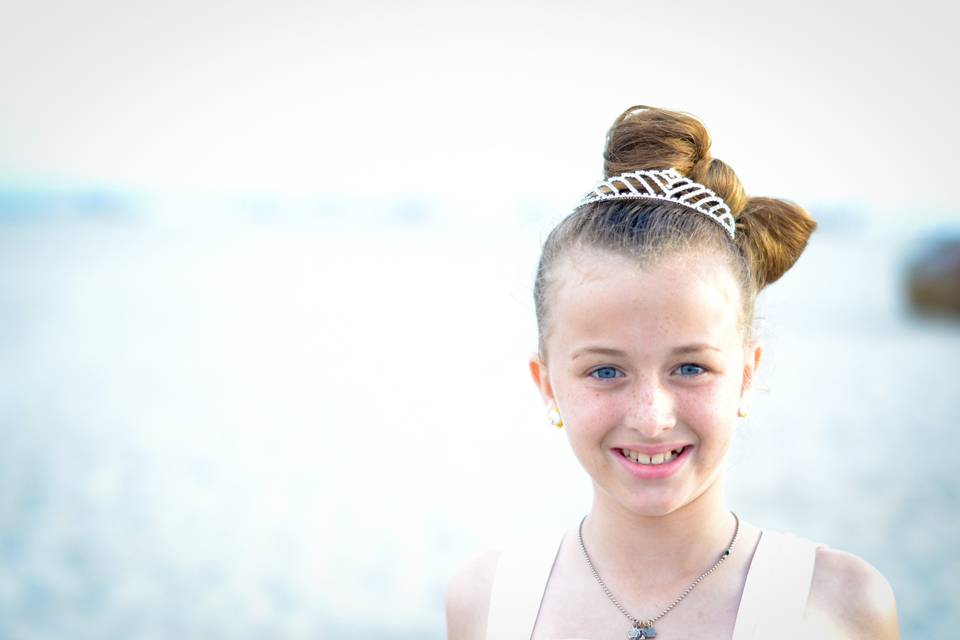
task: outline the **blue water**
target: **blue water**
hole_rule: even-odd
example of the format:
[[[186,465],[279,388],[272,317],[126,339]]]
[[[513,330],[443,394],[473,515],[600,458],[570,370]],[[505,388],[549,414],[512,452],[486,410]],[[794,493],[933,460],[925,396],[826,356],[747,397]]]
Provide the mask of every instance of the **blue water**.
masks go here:
[[[520,528],[555,527],[573,523],[589,505],[589,483],[556,431],[549,429],[524,364],[536,341],[530,293],[542,221],[447,227],[420,219],[381,228],[260,218],[200,225],[180,217],[177,224],[121,217],[18,220],[0,228],[0,638],[442,638],[444,583],[461,559]],[[847,226],[820,232],[797,267],[763,296],[759,332],[768,345],[760,393],[730,456],[729,494],[736,511],[760,526],[785,529],[861,555],[887,575],[897,595],[905,638],[953,638],[960,621],[960,483],[955,476],[956,417],[960,404],[960,328],[953,323],[916,318],[904,306],[901,266],[917,235]]]

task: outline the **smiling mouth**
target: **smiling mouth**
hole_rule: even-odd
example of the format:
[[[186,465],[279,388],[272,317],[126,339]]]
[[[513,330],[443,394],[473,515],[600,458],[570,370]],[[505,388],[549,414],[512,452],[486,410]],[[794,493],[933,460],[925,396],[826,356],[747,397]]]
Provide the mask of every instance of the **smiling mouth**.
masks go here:
[[[683,447],[663,453],[659,453],[652,456],[627,449],[617,449],[623,456],[635,463],[643,465],[654,466],[670,462],[680,455],[684,450],[689,448],[692,445],[686,445]]]

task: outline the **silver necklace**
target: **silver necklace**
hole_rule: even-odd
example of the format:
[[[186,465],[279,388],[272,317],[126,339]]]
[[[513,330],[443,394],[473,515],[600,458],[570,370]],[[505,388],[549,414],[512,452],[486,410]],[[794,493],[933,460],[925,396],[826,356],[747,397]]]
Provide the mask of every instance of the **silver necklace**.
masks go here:
[[[739,519],[735,513],[731,512],[736,522],[735,532],[728,546],[713,565],[691,583],[681,595],[655,617],[647,620],[641,620],[631,615],[617,600],[603,581],[593,564],[583,542],[582,529],[586,516],[581,521],[578,533],[580,547],[591,571],[606,595],[611,601],[633,624],[628,634],[629,640],[641,640],[649,638],[655,638],[657,634],[653,624],[669,612],[693,590],[704,578],[716,570],[719,566],[732,552],[739,533]]]

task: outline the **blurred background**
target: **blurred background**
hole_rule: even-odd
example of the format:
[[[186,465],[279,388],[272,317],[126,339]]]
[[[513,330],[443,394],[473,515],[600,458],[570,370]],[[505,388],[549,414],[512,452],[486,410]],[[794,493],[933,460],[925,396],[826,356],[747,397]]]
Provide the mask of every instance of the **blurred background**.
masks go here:
[[[687,111],[704,119],[714,139],[713,154],[734,166],[751,194],[787,197],[807,207],[821,224],[802,260],[760,300],[760,334],[767,346],[760,393],[729,457],[731,507],[758,526],[790,531],[863,556],[886,575],[897,594],[904,638],[954,638],[960,619],[960,485],[954,471],[960,401],[956,156],[960,142],[956,6],[949,3],[759,2],[432,3],[426,2],[0,2],[0,638],[443,638],[445,581],[464,559],[523,530],[557,531],[575,524],[590,505],[590,482],[545,414],[525,366],[536,342],[531,288],[540,242],[600,175],[604,132],[624,107],[639,103]]]

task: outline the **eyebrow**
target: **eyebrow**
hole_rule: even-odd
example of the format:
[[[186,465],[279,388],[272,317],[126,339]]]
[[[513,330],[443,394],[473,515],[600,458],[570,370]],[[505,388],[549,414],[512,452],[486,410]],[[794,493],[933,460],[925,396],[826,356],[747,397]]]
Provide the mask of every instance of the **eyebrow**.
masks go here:
[[[616,357],[625,357],[627,354],[623,351],[618,349],[598,346],[588,346],[575,350],[571,355],[571,361],[583,355],[592,354],[606,355]]]
[[[628,354],[622,350],[614,348],[598,346],[588,346],[575,350],[571,355],[571,361],[583,355],[592,354],[605,355],[615,357],[624,357]],[[717,347],[704,343],[694,343],[677,347],[671,351],[671,354],[678,355],[686,354],[704,351],[722,351]]]
[[[675,348],[671,353],[678,354],[684,354],[705,351],[712,351],[721,352],[722,350],[715,346],[705,343],[695,343]]]

